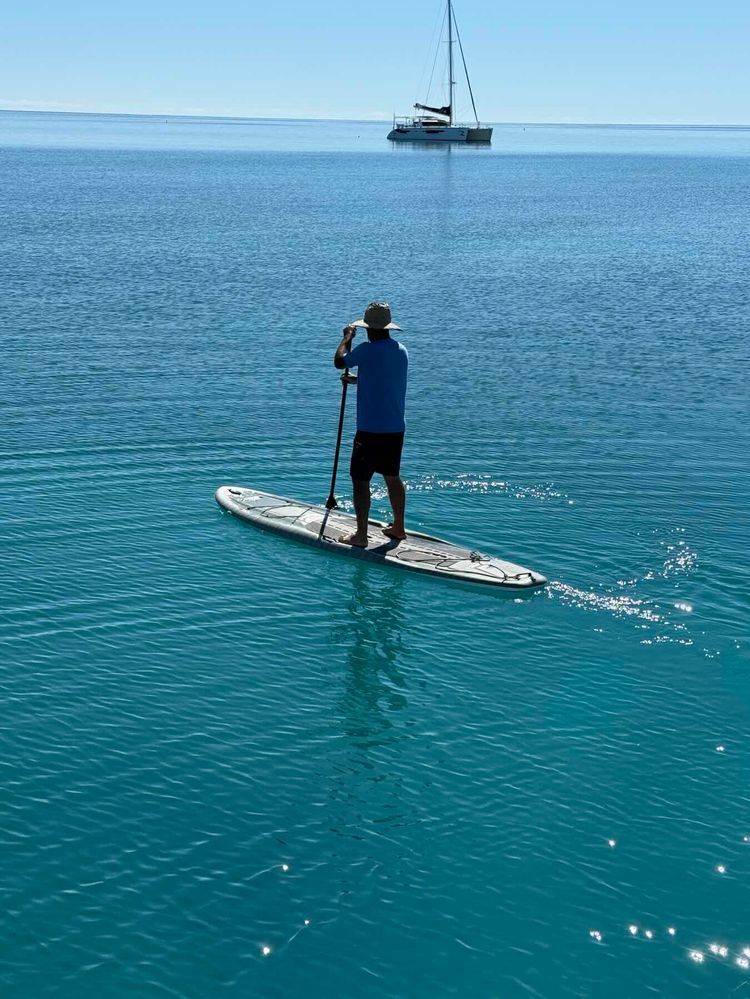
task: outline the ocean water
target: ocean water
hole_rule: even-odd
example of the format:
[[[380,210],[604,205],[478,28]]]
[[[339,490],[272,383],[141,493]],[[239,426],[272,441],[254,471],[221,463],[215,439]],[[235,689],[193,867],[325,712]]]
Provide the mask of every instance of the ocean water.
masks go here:
[[[3,997],[292,997],[513,999],[523,997],[741,996],[750,990],[750,682],[747,643],[750,129],[498,126],[492,149],[388,147],[383,124],[237,121],[0,113],[0,551],[0,845],[2,849],[0,987]],[[335,557],[254,530],[218,510],[212,491],[229,481],[322,503],[327,493],[341,387],[330,362],[342,328],[373,296],[390,300],[412,358],[404,468],[410,525],[511,558],[546,574],[551,585],[528,600],[514,600]]]

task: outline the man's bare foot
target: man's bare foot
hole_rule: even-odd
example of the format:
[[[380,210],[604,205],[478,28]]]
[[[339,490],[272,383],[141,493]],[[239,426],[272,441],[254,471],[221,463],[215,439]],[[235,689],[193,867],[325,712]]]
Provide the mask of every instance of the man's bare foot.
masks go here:
[[[383,534],[392,539],[397,540],[405,540],[407,536],[405,530],[397,530],[394,524],[389,524],[381,529]]]
[[[360,548],[366,548],[368,541],[367,535],[363,536],[356,532],[348,535],[343,535],[339,538],[339,542],[345,544]]]

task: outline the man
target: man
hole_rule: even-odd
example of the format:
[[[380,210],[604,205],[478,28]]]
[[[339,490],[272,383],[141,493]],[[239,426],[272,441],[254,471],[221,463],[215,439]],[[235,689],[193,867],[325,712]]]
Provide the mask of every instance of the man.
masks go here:
[[[367,546],[367,530],[371,498],[370,482],[375,471],[382,474],[385,480],[393,513],[392,523],[381,530],[388,537],[398,541],[405,538],[405,489],[399,474],[405,427],[404,417],[408,362],[406,347],[390,337],[390,331],[401,329],[392,320],[389,304],[375,301],[369,304],[362,319],[344,327],[343,336],[334,356],[334,366],[338,369],[358,368],[356,377],[344,373],[341,380],[357,384],[357,430],[354,441],[350,467],[357,526],[355,533],[339,538],[344,543],[363,548]],[[358,327],[365,327],[369,341],[350,349]]]

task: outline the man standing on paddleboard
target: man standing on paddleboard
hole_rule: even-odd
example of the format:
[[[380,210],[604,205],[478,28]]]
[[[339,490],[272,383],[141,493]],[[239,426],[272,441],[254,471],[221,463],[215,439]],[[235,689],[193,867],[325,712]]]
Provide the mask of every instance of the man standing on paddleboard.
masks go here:
[[[408,363],[408,356],[405,346],[390,337],[390,330],[401,330],[391,319],[389,304],[375,301],[368,305],[363,318],[344,327],[343,336],[334,356],[334,366],[338,369],[357,369],[357,377],[345,373],[341,376],[350,384],[357,384],[357,426],[350,466],[357,526],[355,533],[341,537],[339,541],[358,547],[366,548],[369,511],[371,499],[370,482],[374,473],[381,473],[385,480],[393,513],[393,522],[381,530],[387,537],[397,540],[405,539],[405,488],[399,474],[405,427],[404,418]],[[366,328],[368,340],[352,349],[352,343],[358,327]]]

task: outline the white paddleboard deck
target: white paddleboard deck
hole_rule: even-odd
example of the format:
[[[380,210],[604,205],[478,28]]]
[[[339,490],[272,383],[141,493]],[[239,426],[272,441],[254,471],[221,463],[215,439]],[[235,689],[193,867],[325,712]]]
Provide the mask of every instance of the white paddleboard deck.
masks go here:
[[[416,532],[408,532],[406,540],[395,541],[382,534],[383,522],[369,520],[368,545],[364,549],[340,543],[339,538],[344,534],[352,534],[356,526],[355,518],[337,509],[333,511],[245,487],[224,485],[215,492],[216,500],[224,509],[262,529],[278,532],[316,546],[358,558],[387,564],[414,571],[467,582],[490,585],[518,591],[543,585],[548,581],[541,574],[504,560],[477,552],[456,544]]]

